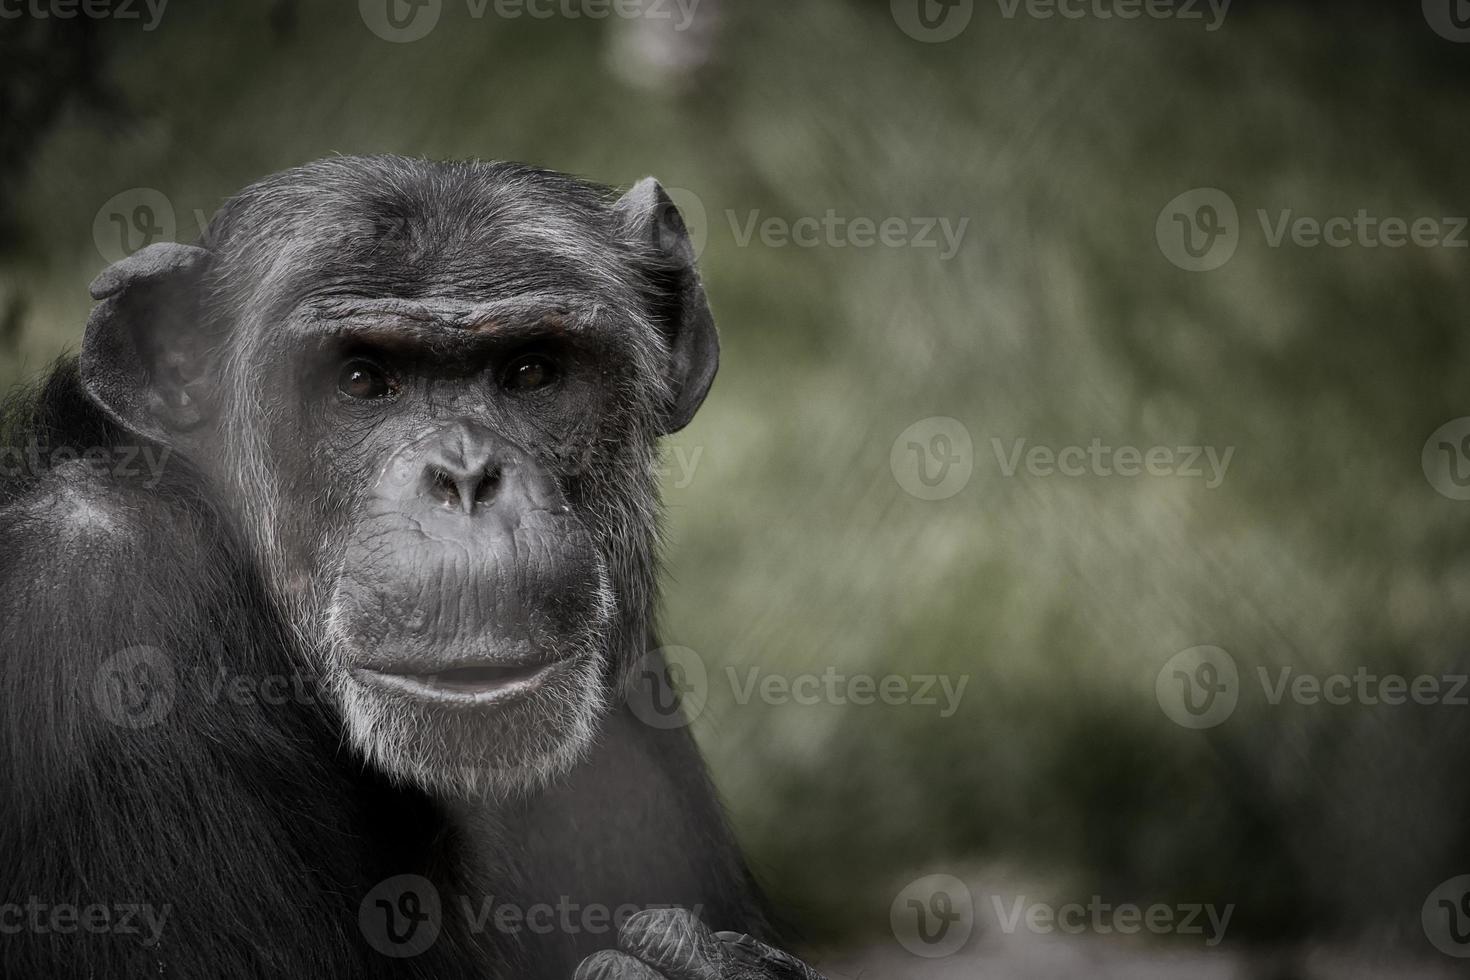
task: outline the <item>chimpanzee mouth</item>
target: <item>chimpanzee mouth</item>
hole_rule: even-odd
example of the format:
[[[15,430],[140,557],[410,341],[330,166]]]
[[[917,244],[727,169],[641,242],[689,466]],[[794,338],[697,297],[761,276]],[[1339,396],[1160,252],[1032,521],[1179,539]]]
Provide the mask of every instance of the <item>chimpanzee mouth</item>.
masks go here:
[[[376,669],[358,668],[353,672],[361,681],[424,700],[451,703],[480,705],[504,702],[529,693],[540,687],[560,664],[543,662],[518,664],[497,664],[483,663],[448,667],[432,672],[423,671],[422,665],[393,665]]]

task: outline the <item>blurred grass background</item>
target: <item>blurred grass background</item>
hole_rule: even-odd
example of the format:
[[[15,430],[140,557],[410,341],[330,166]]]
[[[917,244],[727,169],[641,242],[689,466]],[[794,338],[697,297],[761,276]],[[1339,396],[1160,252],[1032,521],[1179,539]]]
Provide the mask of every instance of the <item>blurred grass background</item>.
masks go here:
[[[0,383],[33,377],[81,335],[88,280],[104,265],[92,228],[104,201],[140,186],[166,195],[185,241],[228,194],[261,175],[333,152],[520,159],[622,185],[651,172],[704,210],[704,272],[724,341],[722,373],[699,419],[673,442],[696,465],[691,480],[669,479],[670,539],[664,641],[697,650],[715,683],[696,728],[758,870],[809,937],[835,946],[884,933],[896,891],[919,874],[1008,863],[1052,880],[1057,898],[1236,903],[1230,943],[1319,937],[1423,947],[1418,909],[1435,884],[1468,870],[1470,707],[1268,706],[1250,679],[1234,717],[1208,732],[1180,729],[1159,710],[1153,681],[1170,655],[1201,643],[1223,646],[1251,678],[1256,667],[1439,674],[1470,669],[1469,505],[1436,494],[1419,468],[1430,432],[1469,411],[1466,252],[1443,248],[1268,248],[1254,209],[1316,215],[1459,216],[1470,206],[1464,118],[1470,51],[1431,32],[1416,7],[1238,3],[1217,32],[1197,22],[1007,18],[987,3],[955,40],[923,44],[899,30],[886,2],[723,3],[685,40],[692,66],[657,71],[628,22],[481,18],[448,0],[435,30],[411,44],[375,37],[352,4],[170,5],[156,30],[99,21],[0,23]],[[1095,436],[1112,445],[1236,447],[1222,487],[1187,478],[1003,477],[990,442],[1086,446]],[[780,673],[942,673],[970,678],[961,707],[739,704],[723,678],[727,667]],[[729,218],[824,216],[970,219],[961,250],[741,245]],[[1241,209],[1241,246],[1223,269],[1195,275],[1170,265],[1154,242],[1155,217],[1173,196],[1198,185],[1224,189]],[[974,476],[955,497],[929,502],[906,494],[889,468],[890,447],[907,426],[933,415],[958,418],[974,437]]]

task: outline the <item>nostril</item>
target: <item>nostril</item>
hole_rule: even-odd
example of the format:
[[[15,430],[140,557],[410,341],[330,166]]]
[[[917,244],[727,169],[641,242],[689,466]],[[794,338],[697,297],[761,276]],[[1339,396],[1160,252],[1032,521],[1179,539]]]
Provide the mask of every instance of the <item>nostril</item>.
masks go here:
[[[457,479],[445,469],[435,466],[430,468],[428,475],[427,488],[428,494],[447,507],[458,507],[462,503]]]
[[[502,481],[502,470],[497,466],[480,470],[478,474],[460,471],[440,465],[432,465],[427,468],[424,478],[424,492],[438,503],[450,509],[461,509],[467,514],[472,513],[476,506],[488,506],[497,495]]]
[[[473,498],[476,504],[489,504],[497,494],[502,480],[502,473],[498,466],[485,471],[476,485]]]

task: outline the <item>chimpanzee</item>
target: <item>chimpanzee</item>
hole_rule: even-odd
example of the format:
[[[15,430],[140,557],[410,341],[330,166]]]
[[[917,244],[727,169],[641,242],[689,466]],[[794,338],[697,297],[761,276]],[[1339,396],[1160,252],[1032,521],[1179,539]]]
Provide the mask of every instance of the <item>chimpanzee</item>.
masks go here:
[[[648,723],[637,699],[671,694],[654,634],[659,514],[654,462],[659,438],[688,424],[714,379],[719,346],[685,225],[658,182],[646,178],[621,197],[572,177],[511,163],[442,163],[385,156],[331,158],[264,178],[225,203],[197,244],[154,243],[100,273],[80,353],[5,403],[0,469],[0,974],[8,978],[465,977],[814,978],[811,968],[769,946],[768,922],[686,727]]]

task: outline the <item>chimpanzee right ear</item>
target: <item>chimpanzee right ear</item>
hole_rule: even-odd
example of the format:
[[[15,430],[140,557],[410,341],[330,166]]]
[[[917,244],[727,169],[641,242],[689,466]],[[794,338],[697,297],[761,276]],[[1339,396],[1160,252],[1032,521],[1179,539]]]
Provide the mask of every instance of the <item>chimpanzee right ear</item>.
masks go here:
[[[202,379],[205,343],[198,321],[200,280],[211,256],[201,247],[160,241],[106,268],[91,284],[90,294],[98,302],[88,320],[80,356],[80,374],[85,391],[114,421],[140,436],[167,444],[174,433],[191,430],[204,420],[206,410],[198,382]]]
[[[652,246],[659,255],[663,268],[654,271],[664,292],[656,314],[669,346],[668,380],[673,402],[667,407],[662,427],[663,434],[674,433],[688,424],[709,391],[718,368],[719,346],[717,331],[696,266],[696,256],[687,227],[676,206],[656,179],[646,176],[613,205],[627,235]]]

